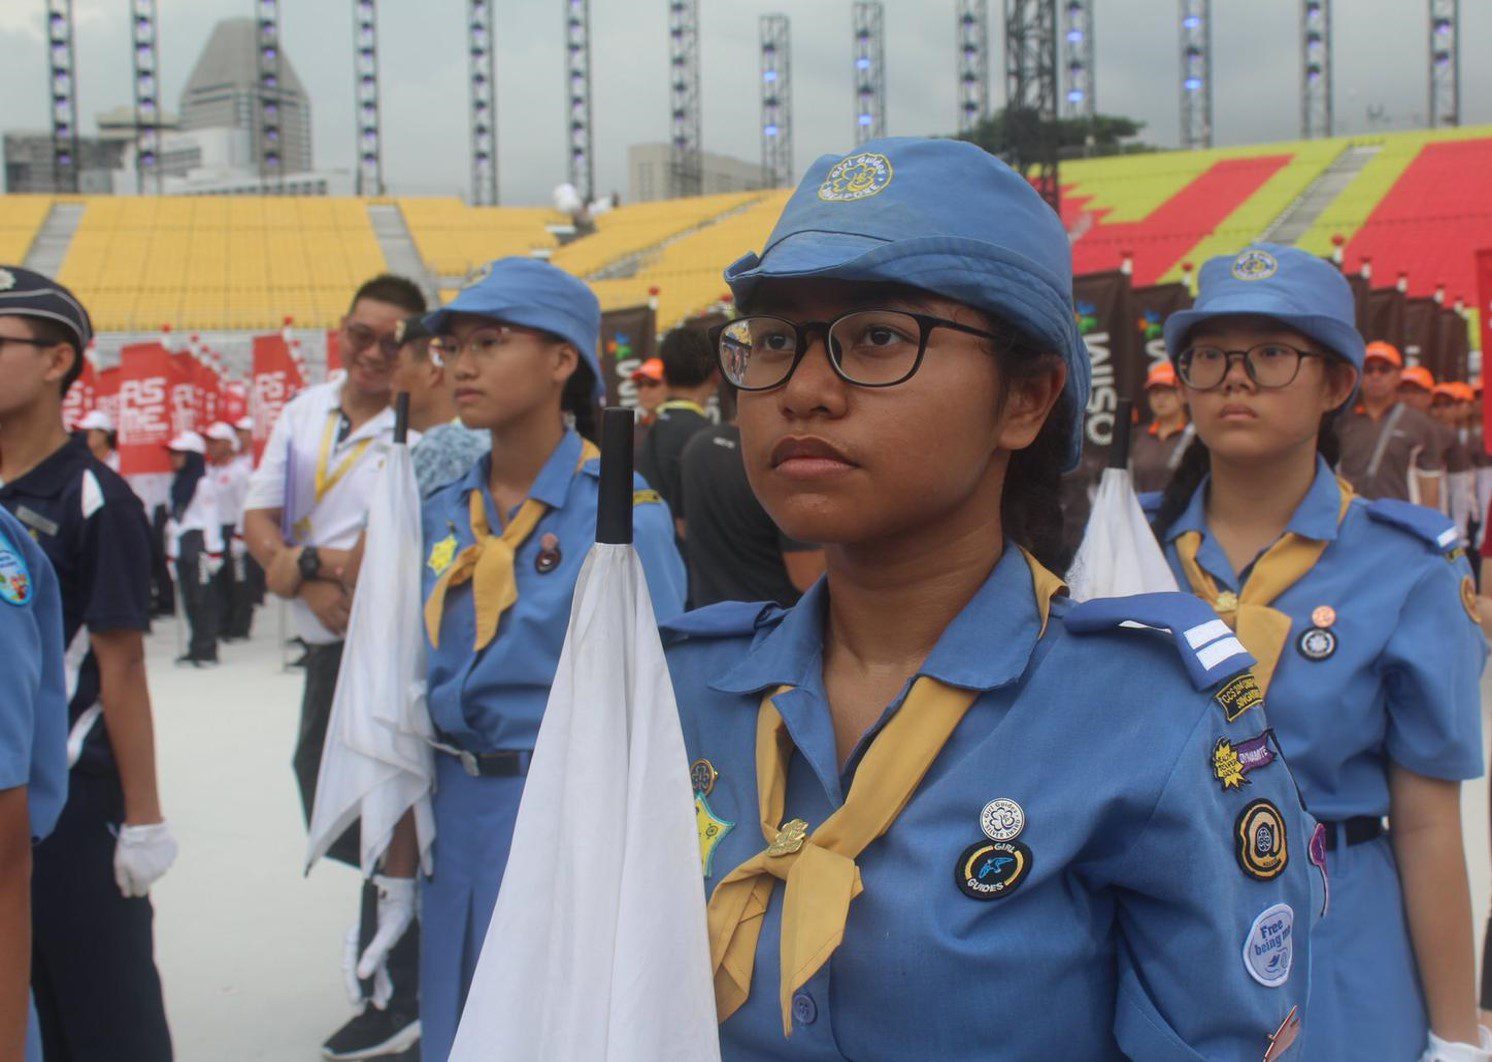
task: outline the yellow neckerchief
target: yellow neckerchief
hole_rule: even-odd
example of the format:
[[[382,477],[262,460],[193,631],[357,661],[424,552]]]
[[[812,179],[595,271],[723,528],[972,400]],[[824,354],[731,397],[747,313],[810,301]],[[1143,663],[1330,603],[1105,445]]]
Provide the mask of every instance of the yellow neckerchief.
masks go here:
[[[657,408],[657,412],[679,409],[692,411],[702,417],[708,417],[706,410],[701,406],[693,401],[682,399],[668,399]]]
[[[1196,561],[1202,535],[1196,530],[1181,533],[1175,540],[1176,551],[1193,592],[1214,608],[1227,625],[1235,630],[1245,648],[1257,661],[1252,670],[1262,692],[1266,693],[1292,625],[1288,615],[1269,606],[1279,595],[1289,589],[1316,564],[1329,543],[1286,531],[1256,562],[1240,593],[1219,590],[1213,579]],[[1338,518],[1339,527],[1355,495],[1351,486],[1339,476],[1337,480],[1341,496]]]
[[[536,499],[527,497],[500,536],[493,535],[487,518],[483,489],[478,485],[469,494],[469,513],[474,542],[463,550],[437,580],[425,604],[424,619],[431,645],[438,648],[447,591],[468,581],[473,583],[473,602],[476,614],[474,651],[481,651],[493,640],[502,614],[517,600],[515,557],[517,551],[534,530],[550,507]],[[598,449],[587,440],[583,440],[577,468],[599,455]]]
[[[330,460],[343,413],[339,408],[330,411],[320,444],[315,474],[315,500],[318,504],[328,491],[338,483],[357,464],[373,441],[372,437],[366,438],[355,445],[334,470],[330,470]]]
[[[707,907],[718,1021],[723,1022],[747,1001],[764,916],[777,880],[786,885],[782,911],[780,1003],[785,1037],[792,1035],[791,996],[819,970],[842,942],[851,901],[864,890],[856,857],[893,825],[964,715],[982,691],[957,689],[925,675],[916,677],[904,703],[872,741],[857,770],[844,803],[810,834],[802,819],[783,823],[788,768],[795,745],[772,699],[793,687],[781,686],[762,699],[757,722],[755,759],[761,831],[769,846],[734,870],[717,885]],[[1046,628],[1051,598],[1066,586],[1023,550],[1031,571],[1043,635]]]

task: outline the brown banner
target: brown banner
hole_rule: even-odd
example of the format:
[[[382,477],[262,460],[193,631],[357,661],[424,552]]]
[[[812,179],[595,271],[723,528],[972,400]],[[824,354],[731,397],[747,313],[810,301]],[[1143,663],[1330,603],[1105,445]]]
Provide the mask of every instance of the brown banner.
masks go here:
[[[1353,295],[1356,314],[1356,326],[1360,334],[1367,336],[1369,319],[1368,306],[1368,298],[1371,288],[1370,281],[1359,274],[1344,274]]]
[[[1438,382],[1445,378],[1440,346],[1439,323],[1440,306],[1431,298],[1407,298],[1404,303],[1404,343],[1402,349],[1406,364],[1418,364],[1428,369]]]
[[[1369,290],[1365,298],[1365,319],[1362,329],[1363,338],[1368,342],[1384,340],[1402,351],[1405,344],[1404,313],[1406,300],[1404,293],[1395,288]]]
[[[1173,313],[1190,308],[1193,299],[1186,285],[1178,282],[1133,288],[1130,296],[1138,356],[1131,359],[1134,371],[1132,377],[1121,384],[1121,393],[1135,398],[1142,421],[1150,419],[1148,409],[1141,399],[1145,377],[1154,366],[1168,360],[1163,334],[1164,321]]]
[[[1467,382],[1469,378],[1469,360],[1470,338],[1468,320],[1454,309],[1441,307],[1438,313],[1438,337],[1439,357],[1444,370],[1443,375],[1437,375],[1438,380]]]
[[[635,385],[631,382],[631,375],[645,359],[653,356],[656,346],[655,312],[650,306],[642,306],[613,310],[602,314],[600,358],[606,393],[606,405],[635,407],[637,402]]]

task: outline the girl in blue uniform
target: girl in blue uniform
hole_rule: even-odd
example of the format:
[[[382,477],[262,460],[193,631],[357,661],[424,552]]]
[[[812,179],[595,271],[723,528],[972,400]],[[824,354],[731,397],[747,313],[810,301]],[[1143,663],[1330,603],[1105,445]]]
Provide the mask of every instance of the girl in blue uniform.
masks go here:
[[[1058,475],[1078,460],[1089,364],[1072,316],[1070,250],[1060,221],[1024,179],[972,144],[888,138],[813,164],[763,249],[726,270],[741,316],[717,334],[722,371],[738,389],[743,460],[755,493],[787,536],[824,544],[828,574],[791,609],[722,603],[664,625],[694,786],[724,1058],[1252,1059],[1283,1056],[1304,1024],[1309,929],[1322,895],[1303,843],[1310,832],[1289,774],[1268,739],[1247,653],[1212,613],[1184,594],[1165,594],[1071,607],[1052,568],[1059,567]]]
[[[1204,265],[1198,302],[1165,324],[1167,346],[1182,382],[1198,434],[1162,501],[1155,523],[1179,583],[1211,605],[1259,661],[1254,671],[1268,697],[1271,723],[1312,814],[1322,821],[1321,846],[1329,870],[1330,912],[1313,940],[1309,1021],[1303,1038],[1308,1059],[1487,1059],[1487,1031],[1477,1025],[1472,927],[1460,816],[1459,782],[1482,771],[1479,678],[1485,654],[1468,564],[1451,521],[1430,510],[1395,501],[1364,502],[1335,473],[1334,415],[1353,395],[1364,354],[1349,287],[1332,265],[1293,248],[1259,244]]]
[[[426,636],[429,640],[428,705],[438,742],[433,808],[436,825],[432,874],[421,886],[420,998],[423,1058],[446,1059],[500,886],[526,772],[568,625],[574,584],[595,535],[599,467],[596,448],[587,438],[600,389],[598,300],[582,282],[535,258],[496,260],[448,306],[426,318],[432,353],[441,358],[453,383],[457,413],[467,428],[491,431],[493,448],[464,477],[432,496],[424,505]],[[658,616],[672,617],[682,610],[686,583],[667,507],[637,479],[635,538]],[[380,903],[380,920],[407,918],[411,904],[398,902],[402,881],[413,877],[418,862],[413,826],[407,817],[392,841],[379,885],[391,902]]]

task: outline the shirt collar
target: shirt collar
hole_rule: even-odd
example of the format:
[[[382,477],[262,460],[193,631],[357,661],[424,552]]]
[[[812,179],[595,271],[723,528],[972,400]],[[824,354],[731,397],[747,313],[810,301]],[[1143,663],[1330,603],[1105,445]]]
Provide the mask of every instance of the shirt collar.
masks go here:
[[[564,506],[581,454],[582,440],[574,430],[567,430],[536,477],[528,496],[555,510]],[[464,498],[473,490],[486,490],[490,475],[491,452],[482,455],[459,481],[461,494]]]
[[[72,466],[85,464],[91,453],[84,442],[74,434],[67,442],[45,458],[37,465],[16,479],[0,485],[0,491],[37,497],[55,498],[73,481]]]
[[[1318,453],[1315,477],[1306,495],[1298,505],[1286,527],[1286,531],[1319,541],[1334,541],[1337,536],[1341,501],[1340,485],[1327,462]],[[1211,479],[1207,475],[1194,492],[1186,508],[1166,532],[1167,541],[1173,541],[1186,531],[1197,531],[1207,538],[1208,532],[1205,515],[1205,497]]]

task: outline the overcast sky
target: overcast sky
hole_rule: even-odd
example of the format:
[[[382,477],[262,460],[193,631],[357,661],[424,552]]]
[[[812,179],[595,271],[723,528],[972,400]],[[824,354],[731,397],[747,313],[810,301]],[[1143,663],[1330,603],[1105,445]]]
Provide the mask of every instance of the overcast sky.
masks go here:
[[[701,0],[703,138],[705,149],[758,160],[758,15],[785,11],[791,18],[796,164],[800,172],[818,153],[846,150],[852,135],[850,0]],[[469,168],[463,0],[379,0],[385,175],[394,193],[465,194]],[[500,196],[506,204],[545,202],[565,168],[562,0],[496,0]],[[1298,134],[1298,0],[1215,0],[1214,8],[1214,130],[1219,146],[1291,138]],[[668,133],[667,0],[592,0],[597,189],[626,191],[625,155],[628,144],[666,140]],[[1369,106],[1383,107],[1379,129],[1422,125],[1427,111],[1426,0],[1334,0],[1337,130],[1346,134],[1367,131]],[[1131,115],[1147,122],[1146,139],[1166,146],[1178,143],[1176,0],[1096,0],[1096,95],[1102,112]],[[954,0],[886,0],[887,126],[894,135],[947,134],[955,126]],[[350,0],[284,0],[282,22],[284,47],[311,96],[317,167],[349,168],[354,153]],[[0,0],[0,129],[39,129],[48,126],[43,0]],[[97,112],[130,102],[128,0],[75,0],[81,125],[91,133]],[[253,0],[160,0],[162,83],[166,108],[174,112],[186,78],[216,19],[254,13]],[[1475,60],[1492,50],[1492,1],[1462,3],[1462,94],[1464,123],[1492,122],[1492,65]],[[998,0],[991,0],[993,55],[1002,48]],[[1004,99],[997,82],[993,104]]]

